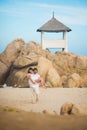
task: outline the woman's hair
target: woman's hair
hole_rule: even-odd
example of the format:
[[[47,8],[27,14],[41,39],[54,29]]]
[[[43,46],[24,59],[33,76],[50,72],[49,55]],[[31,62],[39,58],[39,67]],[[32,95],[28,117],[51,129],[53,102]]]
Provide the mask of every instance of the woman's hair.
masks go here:
[[[30,73],[30,70],[34,71],[32,70],[34,69],[30,68],[28,69],[28,73]]]

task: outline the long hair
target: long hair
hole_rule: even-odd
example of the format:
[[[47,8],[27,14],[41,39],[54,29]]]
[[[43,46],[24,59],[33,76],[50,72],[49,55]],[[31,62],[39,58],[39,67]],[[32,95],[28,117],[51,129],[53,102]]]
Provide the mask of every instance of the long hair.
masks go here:
[[[32,70],[34,69],[30,68],[28,69],[28,73],[31,73],[30,70],[34,71]]]

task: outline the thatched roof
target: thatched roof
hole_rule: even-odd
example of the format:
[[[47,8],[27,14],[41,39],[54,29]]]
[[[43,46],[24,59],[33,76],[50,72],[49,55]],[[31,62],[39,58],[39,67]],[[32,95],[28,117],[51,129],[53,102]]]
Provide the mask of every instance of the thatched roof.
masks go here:
[[[56,17],[52,17],[52,19],[47,22],[42,26],[38,29],[36,30],[40,32],[42,31],[47,32],[59,32],[68,31],[68,32],[72,30],[70,28],[66,26],[55,18]]]

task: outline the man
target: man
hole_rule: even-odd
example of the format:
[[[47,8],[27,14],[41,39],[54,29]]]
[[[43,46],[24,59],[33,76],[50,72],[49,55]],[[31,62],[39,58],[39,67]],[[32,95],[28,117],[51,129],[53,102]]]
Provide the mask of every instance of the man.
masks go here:
[[[33,92],[34,93],[32,93],[35,98],[35,101],[38,102],[39,100],[39,96],[40,90],[39,89],[40,85],[44,87],[45,89],[46,87],[44,86],[46,86],[44,81],[42,77],[38,74],[38,69],[37,68],[31,69],[33,68],[29,68],[27,78],[28,76],[28,82],[31,89],[32,87]]]
[[[40,80],[40,74],[39,76],[37,68],[31,69],[33,68],[29,68],[27,76],[28,78],[28,82],[30,87],[33,91],[33,93],[32,93],[35,98],[36,103],[39,99],[39,95],[40,91],[39,92]]]
[[[35,68],[33,69],[34,75],[33,73],[32,79],[34,83],[33,87],[35,91],[36,95],[36,102],[39,101],[39,97],[40,89],[39,91],[40,83],[40,74],[39,76],[37,68]]]

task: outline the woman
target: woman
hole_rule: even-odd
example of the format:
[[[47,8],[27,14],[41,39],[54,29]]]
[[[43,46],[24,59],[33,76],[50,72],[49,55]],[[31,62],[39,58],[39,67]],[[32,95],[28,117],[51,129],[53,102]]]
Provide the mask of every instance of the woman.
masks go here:
[[[29,68],[28,70],[27,79],[28,77],[28,82],[30,87],[33,91],[32,92],[34,98],[35,96],[35,98],[36,103],[39,99],[39,87],[40,83],[38,82],[37,81],[40,76],[39,74],[37,75],[35,74],[32,68]]]
[[[36,98],[36,103],[39,99],[39,92],[40,94],[39,87],[40,85],[44,87],[45,87],[45,83],[43,79],[38,73],[38,69],[37,68],[31,69],[33,68],[29,68],[27,78],[28,76],[28,81],[30,88],[34,89],[33,90],[33,94],[34,92],[33,96],[34,94]]]

